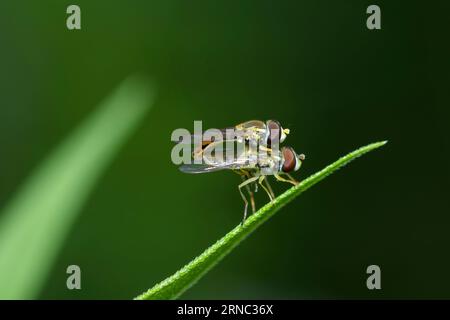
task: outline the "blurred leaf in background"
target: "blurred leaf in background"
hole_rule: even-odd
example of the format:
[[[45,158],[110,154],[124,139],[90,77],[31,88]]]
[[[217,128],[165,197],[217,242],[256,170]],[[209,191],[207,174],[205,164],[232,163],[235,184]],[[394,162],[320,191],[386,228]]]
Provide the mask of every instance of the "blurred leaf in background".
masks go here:
[[[99,178],[120,148],[133,132],[145,115],[152,103],[154,93],[151,85],[145,78],[133,77],[123,82],[117,90],[109,97],[54,150],[41,165],[37,167],[15,196],[3,210],[0,222],[0,299],[31,299],[38,295],[72,225]]]

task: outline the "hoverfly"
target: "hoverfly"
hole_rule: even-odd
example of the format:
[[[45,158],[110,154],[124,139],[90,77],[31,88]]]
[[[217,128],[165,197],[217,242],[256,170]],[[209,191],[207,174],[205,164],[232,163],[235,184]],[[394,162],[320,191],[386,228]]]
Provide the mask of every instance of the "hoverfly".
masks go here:
[[[234,140],[202,141],[202,149],[196,152],[201,153],[204,162],[200,164],[184,164],[179,167],[180,171],[187,173],[194,174],[212,172],[223,170],[230,170],[240,175],[243,181],[238,187],[241,196],[245,204],[242,224],[247,217],[247,212],[249,201],[241,189],[245,188],[250,198],[250,202],[253,214],[255,211],[255,207],[254,194],[258,189],[258,185],[262,187],[269,196],[270,201],[274,200],[275,196],[268,180],[268,176],[274,176],[276,180],[286,182],[295,185],[299,183],[288,173],[298,171],[306,157],[302,154],[298,155],[292,147],[284,147],[280,149],[268,147],[265,143],[275,146],[276,138],[273,134],[270,134],[270,129],[278,130],[280,139],[286,139],[286,132],[279,123],[273,120],[270,120],[265,123],[261,121],[250,121],[236,127],[240,126],[244,134],[244,138]],[[223,151],[227,152],[236,149],[241,151],[230,157],[223,158]],[[254,191],[249,187],[254,183]]]
[[[250,120],[228,128],[219,129],[219,131],[225,139],[230,139],[227,136],[227,131],[238,133],[236,140],[241,141],[249,141],[254,144],[259,144],[264,145],[270,148],[273,142],[282,143],[290,132],[288,128],[283,128],[279,122],[275,120],[267,120],[266,122],[259,120]],[[203,135],[199,137],[196,135],[192,135],[193,141],[201,141],[201,148],[195,149],[194,154],[201,152],[209,145],[213,142],[217,142],[217,139],[204,139]]]

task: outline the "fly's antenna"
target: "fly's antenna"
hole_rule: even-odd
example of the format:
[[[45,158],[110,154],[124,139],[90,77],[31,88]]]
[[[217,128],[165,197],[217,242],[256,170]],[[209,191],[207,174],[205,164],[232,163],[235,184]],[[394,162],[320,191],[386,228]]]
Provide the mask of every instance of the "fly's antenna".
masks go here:
[[[296,156],[302,161],[304,161],[306,157],[304,154],[300,154]]]
[[[283,132],[286,136],[287,135],[290,133],[290,129],[286,128],[284,130],[283,128]]]

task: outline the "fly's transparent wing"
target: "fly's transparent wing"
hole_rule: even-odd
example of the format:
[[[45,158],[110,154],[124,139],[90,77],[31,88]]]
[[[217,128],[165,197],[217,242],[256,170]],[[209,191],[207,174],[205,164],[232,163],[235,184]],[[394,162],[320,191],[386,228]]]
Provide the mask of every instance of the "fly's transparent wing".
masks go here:
[[[255,129],[264,130],[266,129],[266,125],[264,121],[258,120],[251,120],[239,124],[234,127],[238,130],[253,130]]]
[[[203,134],[192,134],[179,139],[179,141],[175,142],[176,144],[181,145],[194,145],[198,142],[201,142],[202,147],[206,146],[212,142],[214,141],[210,140],[207,140],[203,139]]]
[[[246,168],[246,163],[241,161],[235,161],[237,162],[229,163],[224,163],[215,165],[205,164],[184,164],[179,167],[180,171],[185,173],[194,174],[213,172],[229,169],[230,170],[234,170]]]
[[[241,123],[232,128],[227,128],[234,130],[231,132],[232,136],[227,136],[227,129],[222,129],[222,133],[226,139],[230,140],[235,140],[240,141],[246,139],[246,140],[250,139],[253,140],[258,141],[266,135],[266,126],[265,122],[258,120],[252,120],[245,122]]]
[[[216,166],[212,166],[204,164],[184,164],[179,167],[180,171],[185,173],[194,174],[204,173],[213,172],[223,170],[226,168]]]
[[[252,154],[257,155],[254,153],[250,154],[246,148],[245,142],[241,143],[231,140],[226,141],[216,141],[207,146],[202,154],[202,164],[184,164],[179,167],[180,171],[187,173],[202,173],[218,171],[228,169],[233,170],[254,168],[255,163],[252,162]],[[233,151],[233,155],[229,153]]]
[[[258,120],[251,120],[239,124],[233,127],[229,127],[220,129],[218,129],[222,135],[222,139],[215,138],[215,140],[204,139],[204,133],[197,134],[193,134],[190,136],[191,140],[190,139],[191,144],[195,144],[196,141],[201,141],[202,148],[214,142],[226,140],[227,138],[227,130],[233,130],[239,134],[243,135],[243,138],[249,138],[249,137],[253,138],[256,136],[263,136],[266,130],[266,126],[265,122]],[[181,141],[177,143],[183,143]]]
[[[217,141],[210,144],[204,148],[201,155],[203,160],[206,164],[217,166],[222,165],[232,165],[234,164],[239,166],[256,164],[258,149],[257,144],[252,144],[245,141],[225,140],[223,141]]]
[[[220,141],[224,140],[225,137],[226,139],[226,131],[229,130],[236,130],[234,129],[236,128],[232,127],[231,128],[217,129],[222,135],[222,139],[221,137],[215,137],[212,139],[204,139],[204,132],[197,134],[191,134],[188,138],[183,140],[181,138],[180,141],[176,142],[178,144],[194,144],[198,141],[200,141],[203,146],[207,145],[215,141]],[[185,142],[188,141],[188,143]]]

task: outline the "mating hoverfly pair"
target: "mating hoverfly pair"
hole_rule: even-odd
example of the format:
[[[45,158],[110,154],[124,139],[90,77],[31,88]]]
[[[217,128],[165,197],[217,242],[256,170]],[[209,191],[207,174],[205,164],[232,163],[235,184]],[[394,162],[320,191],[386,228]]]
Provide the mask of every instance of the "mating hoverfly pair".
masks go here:
[[[289,129],[283,129],[280,123],[274,120],[263,121],[257,120],[251,120],[229,128],[218,130],[221,135],[209,137],[204,133],[200,136],[192,135],[193,140],[199,142],[191,155],[196,159],[201,159],[200,163],[183,164],[179,167],[180,171],[192,174],[212,172],[223,170],[231,170],[240,175],[243,181],[238,188],[245,205],[242,223],[246,220],[249,201],[242,191],[244,187],[248,194],[253,214],[256,209],[254,197],[254,192],[258,192],[258,185],[262,187],[268,195],[271,201],[276,198],[268,180],[268,176],[274,176],[276,180],[295,185],[299,183],[288,173],[298,170],[305,159],[303,154],[297,155],[291,146],[279,148],[279,143],[283,143],[289,133]],[[226,157],[222,157],[224,150]]]

